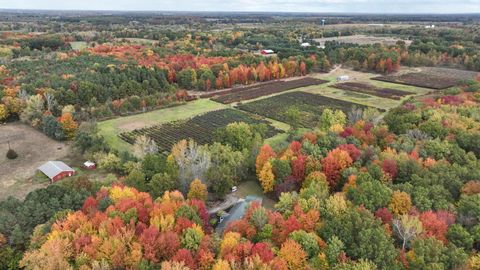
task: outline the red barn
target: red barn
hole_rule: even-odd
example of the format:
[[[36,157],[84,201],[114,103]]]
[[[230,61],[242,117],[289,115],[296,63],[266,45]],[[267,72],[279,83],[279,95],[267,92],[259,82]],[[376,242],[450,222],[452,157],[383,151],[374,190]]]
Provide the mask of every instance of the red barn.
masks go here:
[[[49,161],[44,164],[37,169],[41,171],[41,172],[45,174],[50,179],[52,183],[56,182],[66,177],[72,176],[75,174],[75,170],[70,167],[63,162],[59,161]]]
[[[273,50],[265,49],[263,51],[262,49],[260,53],[263,55],[271,55],[275,53]]]

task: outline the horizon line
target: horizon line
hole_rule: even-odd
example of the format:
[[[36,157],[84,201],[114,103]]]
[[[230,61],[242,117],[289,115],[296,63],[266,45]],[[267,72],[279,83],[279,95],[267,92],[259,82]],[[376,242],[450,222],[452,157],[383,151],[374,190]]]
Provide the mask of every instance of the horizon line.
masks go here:
[[[428,13],[424,12],[387,12],[383,13],[377,12],[364,12],[360,11],[356,12],[330,12],[326,11],[324,12],[318,11],[314,12],[310,11],[231,11],[209,10],[196,11],[182,10],[120,10],[98,9],[51,9],[45,8],[37,9],[13,8],[0,8],[0,12],[10,11],[11,12],[17,12],[28,11],[33,12],[37,11],[44,12],[120,12],[143,13],[157,13],[161,12],[182,13],[248,13],[271,14],[294,14],[331,15],[329,14],[336,15],[480,15],[480,12],[470,12],[472,13],[458,12],[445,13],[443,12],[432,12]]]

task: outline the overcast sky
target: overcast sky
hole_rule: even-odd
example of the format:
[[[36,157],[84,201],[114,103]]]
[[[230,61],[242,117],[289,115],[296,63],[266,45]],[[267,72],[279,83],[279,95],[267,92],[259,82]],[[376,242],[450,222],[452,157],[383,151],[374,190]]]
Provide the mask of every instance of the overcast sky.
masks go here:
[[[374,13],[480,13],[480,0],[202,0],[90,0],[0,0],[0,8],[7,9],[35,9],[90,10],[132,10],[155,11],[274,11],[297,12],[351,12]]]

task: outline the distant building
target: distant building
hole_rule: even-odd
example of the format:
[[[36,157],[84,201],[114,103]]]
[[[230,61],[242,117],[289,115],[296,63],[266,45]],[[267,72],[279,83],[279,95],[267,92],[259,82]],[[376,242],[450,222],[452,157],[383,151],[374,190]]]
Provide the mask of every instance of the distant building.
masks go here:
[[[260,203],[261,206],[262,202],[262,198],[254,196],[247,196],[244,200],[240,200],[237,204],[232,207],[228,213],[224,214],[220,217],[220,222],[216,228],[216,232],[220,234],[223,233],[224,230],[228,224],[234,221],[242,219],[248,207],[252,202],[256,202]]]
[[[275,53],[273,50],[267,49],[263,49],[265,50],[261,50],[260,53],[263,55],[271,55]]]
[[[58,181],[66,177],[72,176],[75,174],[75,170],[70,167],[63,162],[61,161],[49,161],[39,167],[38,170],[45,174],[51,181],[53,183]]]
[[[310,43],[306,42],[303,43],[302,42],[300,46],[306,48],[306,47],[310,47],[312,45]]]
[[[338,76],[337,79],[337,81],[346,81],[350,80],[350,77],[347,75],[341,75],[343,76]]]

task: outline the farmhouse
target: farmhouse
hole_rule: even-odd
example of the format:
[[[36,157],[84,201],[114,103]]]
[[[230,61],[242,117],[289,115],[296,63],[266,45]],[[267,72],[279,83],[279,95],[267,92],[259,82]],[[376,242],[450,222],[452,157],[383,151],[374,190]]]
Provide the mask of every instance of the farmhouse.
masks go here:
[[[38,170],[45,174],[50,179],[52,183],[56,182],[66,177],[72,176],[75,174],[75,170],[70,167],[63,162],[61,161],[49,161],[39,167]]]

